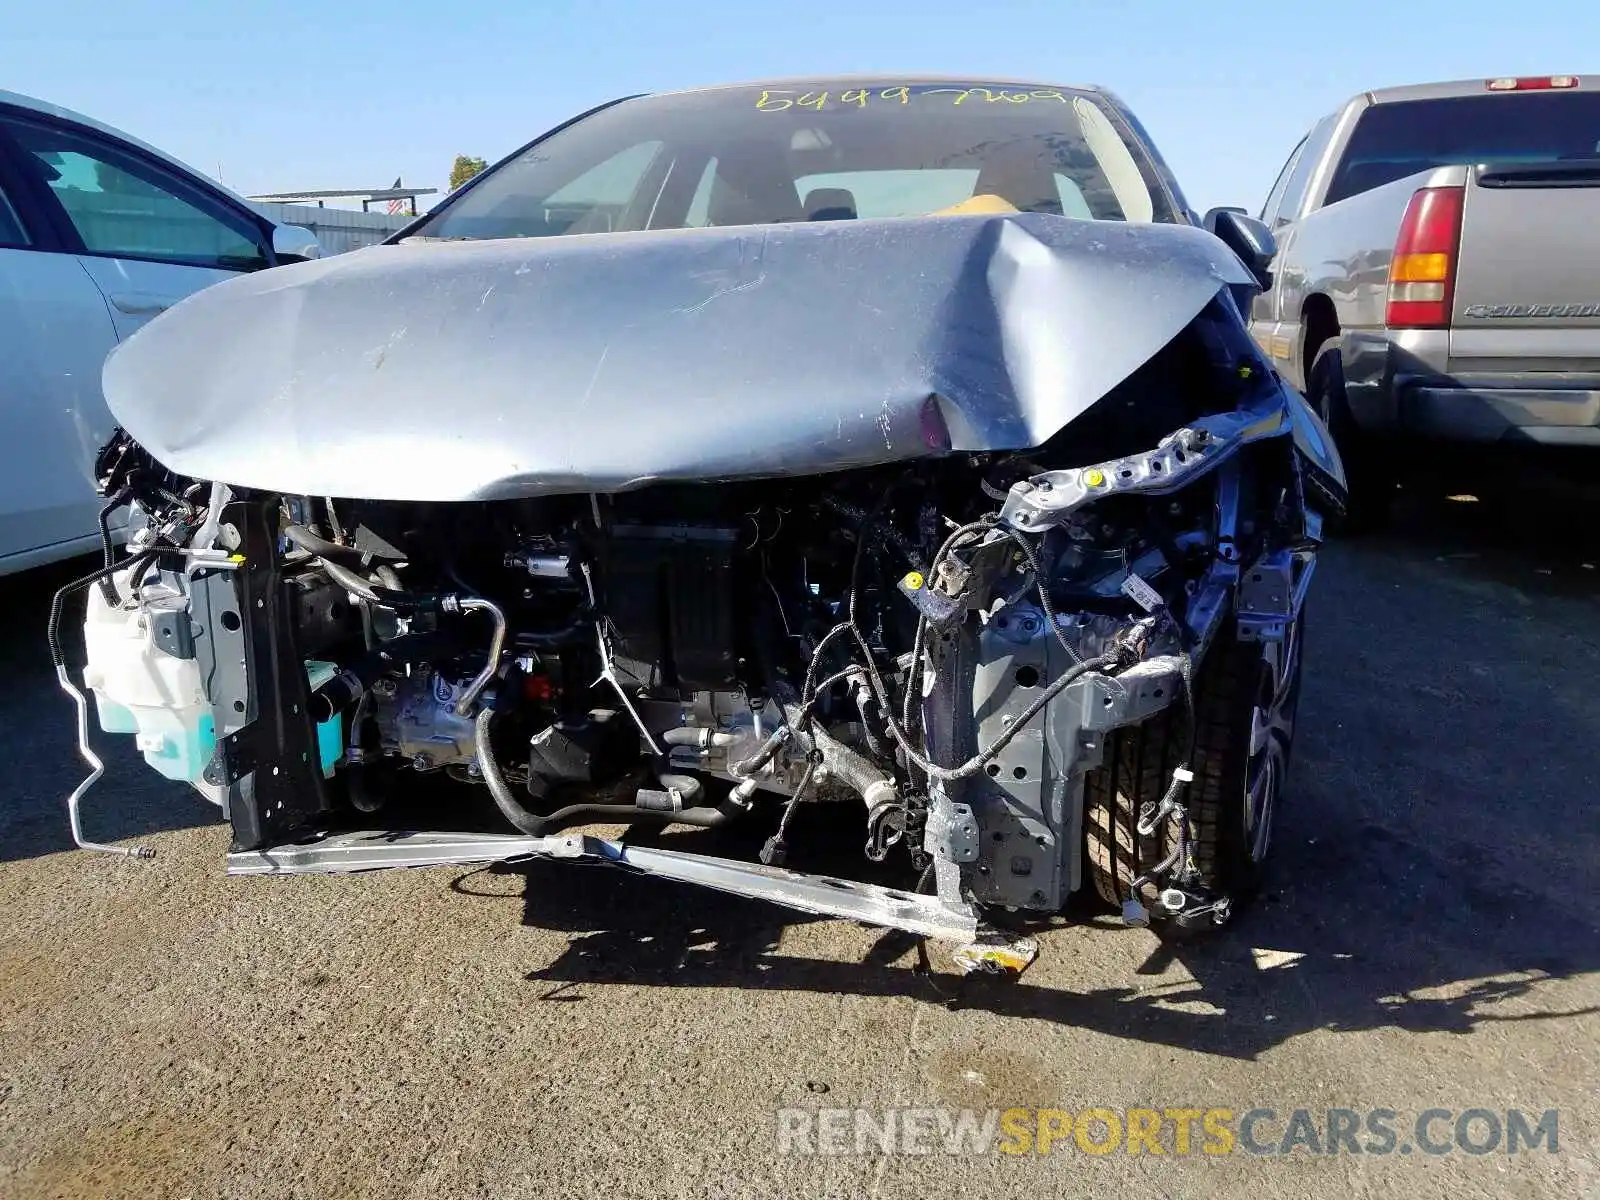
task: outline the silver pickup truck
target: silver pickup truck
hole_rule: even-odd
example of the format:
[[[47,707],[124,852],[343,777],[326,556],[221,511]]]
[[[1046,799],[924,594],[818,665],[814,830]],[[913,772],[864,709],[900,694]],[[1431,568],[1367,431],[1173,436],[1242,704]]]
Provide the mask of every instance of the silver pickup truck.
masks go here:
[[[1519,443],[1600,449],[1600,80],[1555,76],[1430,84],[1363,93],[1317,123],[1289,157],[1260,214],[1278,240],[1273,283],[1252,305],[1252,334],[1289,380],[1301,388],[1333,429],[1347,468],[1358,519],[1376,520],[1385,510],[1406,458],[1397,450],[1409,439],[1444,439],[1458,443]]]

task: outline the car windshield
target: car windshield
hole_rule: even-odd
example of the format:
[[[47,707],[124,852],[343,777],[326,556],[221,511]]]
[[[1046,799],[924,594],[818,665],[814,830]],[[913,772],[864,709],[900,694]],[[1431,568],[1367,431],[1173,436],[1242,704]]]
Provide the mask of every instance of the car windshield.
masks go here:
[[[1600,92],[1542,91],[1381,103],[1368,108],[1359,120],[1325,199],[1330,204],[1434,167],[1485,162],[1508,163],[1539,163],[1600,158]]]
[[[1140,222],[1175,219],[1151,163],[1110,107],[1092,93],[1043,86],[954,84],[818,84],[809,86],[733,87],[631,99],[603,109],[552,134],[496,168],[411,232],[413,236],[479,239],[924,215],[939,212],[1040,212],[1089,219]]]

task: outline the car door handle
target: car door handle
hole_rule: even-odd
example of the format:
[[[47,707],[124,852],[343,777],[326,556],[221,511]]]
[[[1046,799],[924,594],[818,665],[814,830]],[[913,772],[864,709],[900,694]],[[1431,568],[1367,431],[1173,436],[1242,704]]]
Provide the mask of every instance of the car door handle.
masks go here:
[[[165,311],[175,302],[172,298],[156,294],[136,292],[120,292],[109,295],[110,302],[119,312],[132,316],[153,316]]]

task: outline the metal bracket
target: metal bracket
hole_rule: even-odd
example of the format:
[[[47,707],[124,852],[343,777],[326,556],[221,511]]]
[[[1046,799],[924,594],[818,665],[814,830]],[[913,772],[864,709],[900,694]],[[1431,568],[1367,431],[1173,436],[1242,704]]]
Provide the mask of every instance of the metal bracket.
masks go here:
[[[1236,609],[1240,639],[1244,641],[1279,642],[1287,636],[1288,627],[1298,616],[1304,604],[1316,563],[1313,557],[1283,549],[1267,555],[1240,574],[1236,596]]]
[[[1235,605],[1240,639],[1244,641],[1278,642],[1284,639],[1292,614],[1294,560],[1289,551],[1285,549],[1269,553],[1242,571],[1237,584]]]
[[[1001,510],[1001,522],[1021,531],[1035,531],[1060,522],[1081,505],[1113,495],[1135,493],[1162,495],[1179,490],[1224,462],[1242,447],[1253,442],[1290,433],[1293,428],[1282,393],[1276,387],[1265,389],[1247,408],[1206,416],[1166,437],[1150,451],[1089,466],[1041,473],[1014,484]]]
[[[146,605],[146,619],[150,624],[150,632],[153,643],[166,654],[177,659],[191,659],[195,657],[193,627],[185,598],[182,608],[151,603]]]
[[[336,834],[252,851],[236,851],[228,855],[229,875],[340,873],[397,867],[416,867],[548,859],[608,865],[766,901],[806,912],[908,931],[923,936],[968,943],[978,938],[979,920],[970,905],[951,905],[940,898],[841,879],[668,850],[630,845],[582,835],[539,837],[496,834],[368,831]]]
[[[979,854],[979,835],[978,824],[971,806],[963,802],[931,803],[928,813],[924,838],[924,849],[937,858],[958,863],[975,861]]]
[[[261,756],[253,743],[259,730],[257,723],[251,723],[230,734],[218,739],[215,753],[203,776],[207,782],[223,785],[231,785],[252,774],[260,764]]]

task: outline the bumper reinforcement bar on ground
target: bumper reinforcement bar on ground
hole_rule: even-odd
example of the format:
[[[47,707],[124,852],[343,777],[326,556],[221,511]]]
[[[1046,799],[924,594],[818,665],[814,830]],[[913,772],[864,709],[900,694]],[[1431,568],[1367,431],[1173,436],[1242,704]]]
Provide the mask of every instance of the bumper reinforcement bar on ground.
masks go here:
[[[584,835],[534,836],[468,833],[366,831],[324,835],[316,839],[229,854],[227,871],[233,875],[342,873],[386,868],[460,865],[546,859],[603,864],[766,901],[818,915],[859,921],[930,937],[968,943],[979,941],[979,919],[970,907],[955,908],[934,896],[729,860],[616,842]],[[983,969],[1019,970],[994,942],[995,954]],[[1032,958],[1027,947],[1011,945],[1008,953]]]

